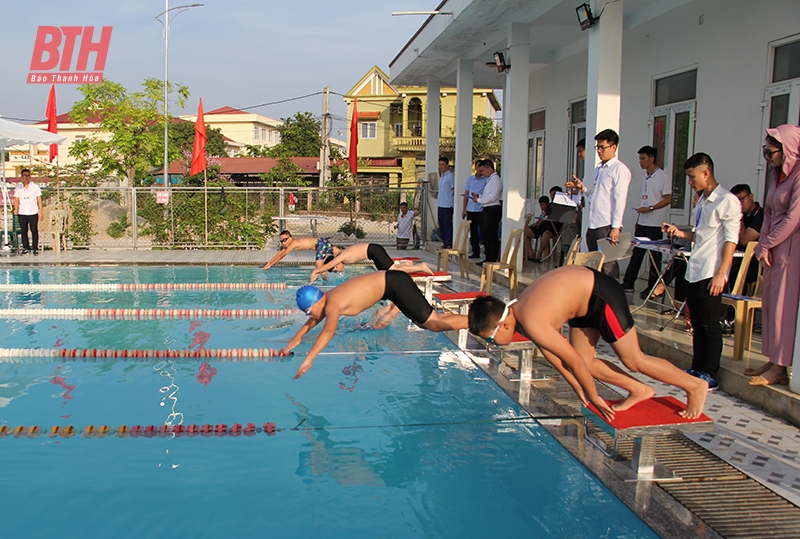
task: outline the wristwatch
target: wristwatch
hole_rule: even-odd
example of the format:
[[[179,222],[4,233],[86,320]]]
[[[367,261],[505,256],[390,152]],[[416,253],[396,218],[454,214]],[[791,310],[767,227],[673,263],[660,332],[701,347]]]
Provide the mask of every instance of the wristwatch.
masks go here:
[[[650,205],[652,206],[649,206],[649,211],[653,211],[654,210],[654,206]]]

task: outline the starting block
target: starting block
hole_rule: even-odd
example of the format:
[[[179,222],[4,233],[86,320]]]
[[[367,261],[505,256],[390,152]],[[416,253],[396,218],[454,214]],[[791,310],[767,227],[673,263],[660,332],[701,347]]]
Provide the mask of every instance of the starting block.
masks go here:
[[[510,344],[497,347],[504,352],[517,352],[519,360],[518,365],[520,376],[519,381],[533,381],[533,360],[536,356],[538,349],[534,343],[520,333],[515,333]],[[452,293],[436,294],[434,297],[438,306],[442,307],[449,306],[458,306],[459,314],[467,315],[469,306],[474,300],[487,295],[483,292],[463,292],[459,293]],[[459,330],[457,346],[462,349],[466,348],[468,334],[468,330]],[[488,343],[479,336],[474,336],[479,343],[488,348]]]
[[[641,482],[676,481],[682,479],[655,459],[656,442],[659,435],[675,432],[707,432],[713,428],[713,421],[703,413],[698,419],[686,419],[677,414],[685,409],[685,405],[671,396],[652,398],[637,404],[628,410],[616,413],[615,419],[610,422],[606,421],[597,409],[590,403],[588,408],[582,407],[585,419],[590,419],[604,431],[614,438],[614,447],[611,453],[601,449],[611,460],[607,465],[624,480],[630,482]],[[619,460],[618,443],[621,438],[633,438],[633,453],[630,461]],[[614,404],[622,401],[609,401]]]
[[[452,281],[452,275],[446,272],[435,272],[432,274],[421,272],[415,272],[409,274],[414,282],[418,284],[423,283],[423,292],[426,299],[430,304],[432,302],[433,294],[433,284],[436,283]]]

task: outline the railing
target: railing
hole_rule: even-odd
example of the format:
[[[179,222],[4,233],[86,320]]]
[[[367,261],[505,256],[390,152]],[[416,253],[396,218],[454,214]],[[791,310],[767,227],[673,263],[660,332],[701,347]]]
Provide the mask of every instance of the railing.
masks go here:
[[[43,193],[43,214],[40,219],[42,248],[53,248],[58,237],[51,216],[66,214],[66,225],[60,224],[68,249],[220,249],[224,248],[261,249],[277,245],[276,236],[282,226],[296,236],[331,237],[338,246],[366,242],[395,245],[395,225],[401,201],[407,201],[410,208],[416,209],[417,246],[421,242],[426,199],[424,188],[421,184],[401,188],[373,187],[288,188],[228,187],[175,187],[168,198],[159,200],[163,187],[130,188],[114,187],[46,189]]]
[[[394,149],[400,151],[417,151],[424,152],[426,147],[426,138],[421,136],[407,136],[401,137],[393,136],[391,140],[391,144]],[[440,137],[440,153],[454,152],[455,147],[455,137]]]

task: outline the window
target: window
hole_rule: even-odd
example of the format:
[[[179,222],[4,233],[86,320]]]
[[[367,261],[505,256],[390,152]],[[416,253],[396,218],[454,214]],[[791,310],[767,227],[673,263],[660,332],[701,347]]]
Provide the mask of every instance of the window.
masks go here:
[[[586,100],[582,99],[571,103],[569,111],[570,115],[570,126],[568,156],[569,165],[567,168],[567,175],[566,180],[571,181],[573,174],[579,178],[583,179],[585,174],[585,162],[579,155],[576,147],[577,143],[586,137]],[[590,147],[594,144],[588,143]]]
[[[259,129],[256,125],[254,128],[254,134],[253,136],[254,140],[258,140],[259,138]]]
[[[696,89],[697,69],[666,77],[656,80],[655,85],[655,95],[654,104],[656,107],[674,103],[692,100],[696,99]]]
[[[76,135],[75,137],[75,141],[81,141],[85,140],[86,136],[84,135]]]
[[[267,141],[266,131],[266,128],[261,128],[261,140]]]
[[[772,80],[773,83],[795,78],[800,78],[800,41],[776,47],[774,50],[774,54]]]
[[[545,130],[545,111],[538,111],[540,112],[530,113],[529,116],[529,124],[528,131],[529,133],[537,131]]]
[[[377,122],[361,122],[361,132],[360,139],[377,139]]]
[[[672,179],[672,195],[671,208],[673,214],[681,215],[690,210],[689,205],[692,201],[687,199],[687,182],[683,166],[686,160],[693,152],[693,141],[695,126],[695,102],[656,108],[651,111],[652,139],[652,144],[658,153],[656,164],[666,172]]]
[[[546,115],[544,110],[529,114],[528,139],[527,172],[527,184],[526,197],[528,200],[529,210],[535,211],[537,207],[535,204],[536,200],[542,193],[543,188],[544,164],[544,151],[545,123]]]
[[[397,137],[402,137],[403,135],[403,127],[402,123],[395,123],[394,126],[394,136]]]

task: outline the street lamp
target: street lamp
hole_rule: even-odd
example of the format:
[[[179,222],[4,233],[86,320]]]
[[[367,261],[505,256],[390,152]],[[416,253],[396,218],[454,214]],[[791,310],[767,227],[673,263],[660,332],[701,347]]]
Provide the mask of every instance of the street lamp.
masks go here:
[[[168,169],[169,165],[168,154],[168,136],[169,114],[168,91],[168,50],[170,23],[179,14],[192,8],[204,6],[204,4],[196,3],[196,4],[177,6],[169,9],[169,0],[165,0],[165,11],[154,17],[164,26],[165,52],[164,77],[164,116],[165,120],[164,133],[164,157],[163,176],[165,189],[171,189],[171,185],[168,185]],[[175,13],[170,17],[169,13],[175,11]],[[160,20],[163,15],[165,20]]]

